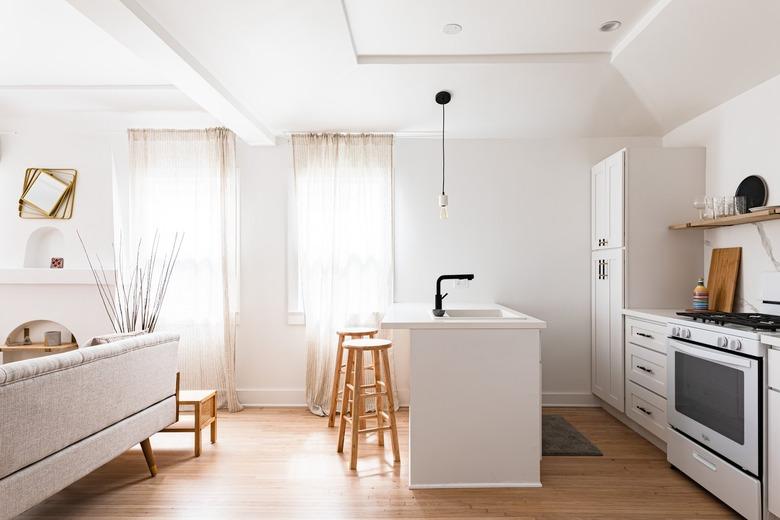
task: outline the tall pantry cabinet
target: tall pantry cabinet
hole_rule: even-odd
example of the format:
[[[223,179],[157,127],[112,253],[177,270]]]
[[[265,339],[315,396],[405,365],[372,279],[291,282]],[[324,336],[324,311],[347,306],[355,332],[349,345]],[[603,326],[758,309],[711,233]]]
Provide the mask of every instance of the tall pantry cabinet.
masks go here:
[[[704,268],[702,230],[670,231],[667,226],[675,222],[689,220],[694,216],[693,200],[705,194],[705,148],[679,148],[641,147],[621,150],[598,163],[591,169],[591,335],[592,353],[591,380],[592,392],[605,403],[622,412],[625,408],[623,309],[682,309],[690,307],[690,293]]]

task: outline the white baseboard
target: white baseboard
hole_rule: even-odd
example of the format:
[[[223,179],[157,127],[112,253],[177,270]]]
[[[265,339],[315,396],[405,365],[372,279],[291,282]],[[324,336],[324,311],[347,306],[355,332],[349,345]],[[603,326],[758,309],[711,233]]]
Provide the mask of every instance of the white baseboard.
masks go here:
[[[306,407],[305,389],[238,389],[239,401],[246,407]],[[600,407],[600,403],[591,393],[569,393],[545,392],[542,396],[542,405],[546,407]],[[409,389],[398,390],[400,406],[404,407],[409,405]]]
[[[469,483],[425,484],[410,484],[408,489],[463,489],[496,488],[541,488],[543,484],[536,482],[534,483]]]
[[[591,392],[583,393],[570,393],[548,392],[543,392],[542,397],[542,406],[547,407],[600,407],[600,402]]]
[[[256,407],[306,407],[305,389],[239,389],[237,391],[239,400],[243,406],[251,408]]]

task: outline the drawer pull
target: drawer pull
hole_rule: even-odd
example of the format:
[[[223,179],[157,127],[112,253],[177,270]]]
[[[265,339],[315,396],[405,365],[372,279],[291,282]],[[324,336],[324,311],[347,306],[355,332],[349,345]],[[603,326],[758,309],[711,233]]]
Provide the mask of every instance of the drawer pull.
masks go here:
[[[645,414],[649,416],[652,415],[652,412],[648,410],[641,406],[637,405],[636,408]]]
[[[692,457],[700,463],[712,471],[717,471],[717,467],[712,463],[708,461],[695,452],[692,452]]]
[[[640,365],[636,365],[636,368],[641,370],[647,373],[652,374],[654,373],[653,370],[646,367]]]
[[[635,333],[639,336],[644,337],[650,339],[654,339],[654,337],[650,334],[639,332]]]

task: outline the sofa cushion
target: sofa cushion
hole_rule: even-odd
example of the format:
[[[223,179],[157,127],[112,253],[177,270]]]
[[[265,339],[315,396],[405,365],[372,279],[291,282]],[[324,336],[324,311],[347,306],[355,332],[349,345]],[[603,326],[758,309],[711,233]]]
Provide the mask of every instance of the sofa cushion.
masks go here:
[[[94,337],[89,341],[87,345],[91,346],[109,343],[118,341],[132,337],[147,334],[148,331],[142,330],[140,331],[135,331],[129,332],[108,334]]]
[[[174,395],[178,336],[165,333],[153,333],[116,342],[30,360],[0,365],[0,473],[1,478],[33,463],[152,405]]]
[[[121,454],[133,445],[159,431],[175,421],[176,397],[171,397],[95,434],[77,442],[60,451],[6,477],[0,479],[0,519],[11,518],[50,496]],[[149,476],[141,462],[138,466],[139,475]],[[137,456],[142,461],[140,450]]]

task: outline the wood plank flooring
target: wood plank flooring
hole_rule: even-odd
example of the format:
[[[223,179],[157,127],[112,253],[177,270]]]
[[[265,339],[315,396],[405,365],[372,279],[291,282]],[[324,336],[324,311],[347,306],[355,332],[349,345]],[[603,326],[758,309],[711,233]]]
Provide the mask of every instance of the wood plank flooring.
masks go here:
[[[58,519],[132,518],[275,519],[298,518],[417,518],[440,519],[477,518],[560,519],[712,519],[735,518],[734,513],[680,473],[668,467],[664,454],[601,409],[585,408],[546,409],[545,413],[560,413],[604,452],[604,457],[545,457],[542,464],[542,489],[448,490],[408,490],[407,452],[408,412],[399,412],[399,430],[402,448],[402,463],[393,467],[390,443],[380,452],[373,436],[362,441],[357,473],[348,470],[348,454],[336,454],[337,428],[327,429],[327,418],[318,418],[301,409],[252,409],[219,418],[218,444],[212,446],[205,441],[201,458],[193,458],[191,434],[159,434],[151,439],[159,469],[158,477],[150,478],[140,448],[136,447],[25,513],[21,518]],[[463,449],[478,450],[480,446],[468,446]]]

